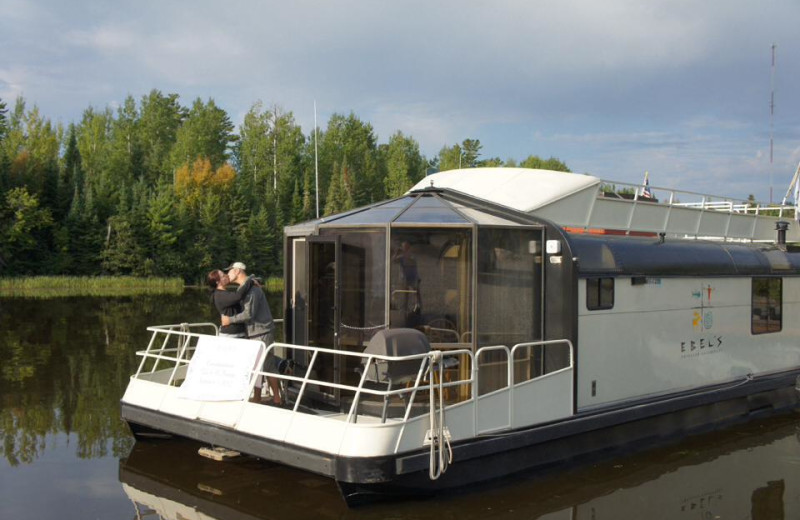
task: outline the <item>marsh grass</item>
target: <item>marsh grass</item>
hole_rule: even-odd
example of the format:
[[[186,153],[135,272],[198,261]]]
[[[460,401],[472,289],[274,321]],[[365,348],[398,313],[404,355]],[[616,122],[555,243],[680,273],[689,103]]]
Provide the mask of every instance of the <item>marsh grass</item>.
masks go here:
[[[125,276],[76,277],[57,276],[42,276],[22,278],[0,278],[0,297],[52,298],[57,297],[84,296],[128,296],[146,294],[180,294],[184,288],[183,280],[179,278],[144,278]]]
[[[283,291],[284,287],[283,279],[276,277],[270,277],[265,281],[264,286],[264,290],[270,293],[278,293]]]

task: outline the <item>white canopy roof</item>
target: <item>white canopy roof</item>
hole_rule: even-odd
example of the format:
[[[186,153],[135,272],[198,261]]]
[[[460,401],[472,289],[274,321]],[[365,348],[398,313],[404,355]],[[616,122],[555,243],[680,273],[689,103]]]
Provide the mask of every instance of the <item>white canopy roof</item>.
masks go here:
[[[414,186],[412,190],[430,187],[449,188],[485,200],[506,206],[524,212],[531,212],[582,191],[591,191],[591,197],[595,196],[597,187],[601,183],[600,179],[592,176],[537,169],[509,168],[471,168],[445,171],[429,175]]]
[[[619,233],[641,232],[681,237],[702,237],[719,239],[775,241],[776,222],[780,219],[790,221],[793,212],[783,213],[779,207],[766,214],[728,198],[660,188],[661,200],[654,196],[639,196],[644,186],[626,185],[630,193],[617,194],[614,189],[615,184],[593,176],[536,169],[512,168],[469,168],[441,172],[425,177],[411,189],[439,188],[454,190],[473,197],[547,219],[561,226],[580,229],[610,230]],[[787,234],[788,241],[800,241],[800,227],[796,221],[790,224]],[[602,191],[603,182],[612,189]],[[781,216],[771,216],[777,210],[781,211]]]

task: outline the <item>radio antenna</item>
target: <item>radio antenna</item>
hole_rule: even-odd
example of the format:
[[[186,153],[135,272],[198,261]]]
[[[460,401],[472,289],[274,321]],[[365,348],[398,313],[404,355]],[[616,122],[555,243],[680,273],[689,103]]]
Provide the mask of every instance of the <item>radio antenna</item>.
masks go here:
[[[774,133],[774,118],[775,96],[775,89],[776,49],[776,44],[773,43],[771,47],[771,53],[772,57],[771,62],[771,85],[770,108],[770,132],[769,171],[769,199],[771,205],[773,202],[773,161],[774,141],[773,137]]]

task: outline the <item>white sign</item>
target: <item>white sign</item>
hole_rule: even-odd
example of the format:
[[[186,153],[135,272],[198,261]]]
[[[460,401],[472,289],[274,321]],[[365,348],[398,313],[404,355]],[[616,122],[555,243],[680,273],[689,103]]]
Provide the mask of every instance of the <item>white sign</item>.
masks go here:
[[[186,378],[178,391],[178,398],[206,401],[235,401],[248,399],[250,392],[250,382],[253,370],[263,358],[263,344],[259,341],[211,336],[200,336],[194,354],[189,364]]]

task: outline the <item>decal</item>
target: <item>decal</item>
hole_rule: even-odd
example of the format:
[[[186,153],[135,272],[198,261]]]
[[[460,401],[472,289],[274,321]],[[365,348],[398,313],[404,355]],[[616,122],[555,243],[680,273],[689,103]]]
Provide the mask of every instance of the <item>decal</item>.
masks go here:
[[[722,489],[716,489],[716,490],[700,495],[688,497],[682,499],[680,509],[682,513],[690,513],[693,518],[699,514],[701,518],[721,518],[713,513],[722,507],[723,496]]]
[[[713,325],[713,312],[708,309],[712,307],[711,302],[714,289],[711,284],[703,284],[700,289],[692,291],[692,298],[699,300],[699,306],[693,307],[692,322],[692,328],[696,331],[710,330]]]
[[[681,358],[697,357],[705,355],[714,354],[721,352],[723,344],[723,336],[719,335],[709,335],[692,339],[688,339],[680,342],[680,346]]]
[[[706,330],[710,329],[713,325],[713,315],[712,311],[706,311],[704,315],[703,316],[703,325]]]

